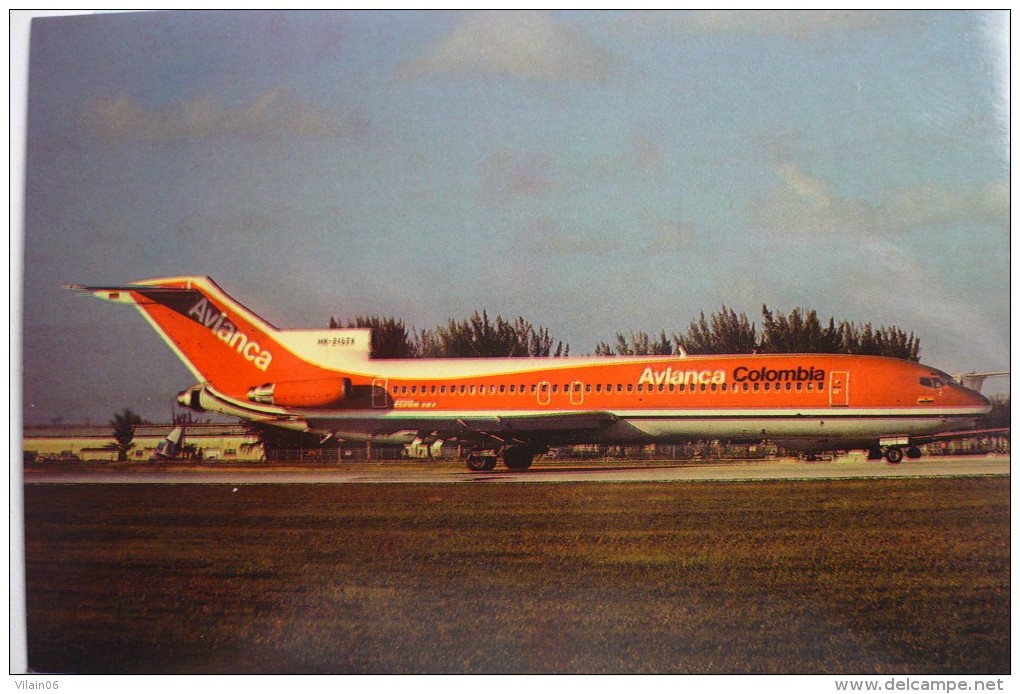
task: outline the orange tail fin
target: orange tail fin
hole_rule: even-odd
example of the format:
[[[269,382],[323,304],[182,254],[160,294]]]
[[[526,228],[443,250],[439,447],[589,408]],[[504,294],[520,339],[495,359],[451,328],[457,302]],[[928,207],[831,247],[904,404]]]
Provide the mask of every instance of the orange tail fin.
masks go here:
[[[230,397],[245,399],[251,388],[269,382],[314,380],[336,372],[331,368],[355,360],[367,358],[369,337],[366,331],[341,331],[347,336],[343,343],[348,349],[346,353],[323,352],[322,347],[328,340],[322,335],[329,335],[335,345],[338,331],[281,331],[234,300],[208,277],[180,277],[148,280],[120,286],[72,286],[68,288],[106,300],[134,305],[201,382],[208,383],[221,393]]]

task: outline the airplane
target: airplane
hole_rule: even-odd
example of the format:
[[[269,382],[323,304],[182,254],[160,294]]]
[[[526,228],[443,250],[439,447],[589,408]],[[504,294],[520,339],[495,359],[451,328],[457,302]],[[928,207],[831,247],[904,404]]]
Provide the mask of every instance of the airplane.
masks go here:
[[[185,443],[185,436],[183,427],[179,426],[175,426],[167,436],[157,446],[154,452],[153,460],[176,460],[183,450]]]
[[[999,371],[997,372],[978,372],[962,373],[954,375],[954,380],[968,388],[975,391],[980,392],[986,379],[993,377],[1009,377],[1011,372]]]
[[[969,426],[992,409],[989,401],[943,372],[917,363],[884,357],[836,354],[775,354],[371,360],[369,329],[278,329],[236,301],[208,277],[186,276],[145,280],[117,286],[63,285],[79,293],[135,307],[200,381],[177,395],[179,405],[198,412],[211,412],[341,440],[426,445],[445,439],[471,445],[466,464],[472,472],[493,471],[500,457],[509,470],[526,470],[548,447],[576,444],[637,445],[711,439],[755,443],[765,440],[806,453],[863,448],[893,464],[920,454],[913,439]]]

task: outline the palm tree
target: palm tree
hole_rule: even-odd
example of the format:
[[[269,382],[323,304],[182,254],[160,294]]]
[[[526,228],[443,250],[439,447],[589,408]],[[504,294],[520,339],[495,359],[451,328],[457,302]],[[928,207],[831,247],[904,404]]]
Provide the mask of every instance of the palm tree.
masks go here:
[[[122,412],[114,415],[114,419],[109,422],[113,428],[113,436],[116,442],[110,445],[118,451],[118,461],[127,461],[127,452],[134,446],[133,441],[135,434],[136,426],[142,422],[141,418],[129,408],[125,408]]]

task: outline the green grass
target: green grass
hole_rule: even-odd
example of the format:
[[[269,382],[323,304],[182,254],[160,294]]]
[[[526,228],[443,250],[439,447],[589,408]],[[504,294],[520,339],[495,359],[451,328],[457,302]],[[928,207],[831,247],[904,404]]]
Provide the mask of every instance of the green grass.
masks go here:
[[[36,670],[82,672],[703,672],[1001,673],[1010,671],[1009,478],[750,483],[688,483],[497,485],[246,485],[46,485],[26,486],[29,664]]]

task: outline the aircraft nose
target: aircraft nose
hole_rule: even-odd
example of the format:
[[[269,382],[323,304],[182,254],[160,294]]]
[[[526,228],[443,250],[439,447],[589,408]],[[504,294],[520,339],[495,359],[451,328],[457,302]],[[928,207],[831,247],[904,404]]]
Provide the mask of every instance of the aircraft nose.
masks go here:
[[[969,389],[963,386],[959,386],[965,399],[967,404],[974,407],[983,409],[986,414],[992,410],[992,402],[978,391]]]
[[[981,406],[985,408],[986,412],[991,412],[992,408],[993,408],[992,403],[989,398],[986,397],[979,393],[975,392]]]

